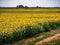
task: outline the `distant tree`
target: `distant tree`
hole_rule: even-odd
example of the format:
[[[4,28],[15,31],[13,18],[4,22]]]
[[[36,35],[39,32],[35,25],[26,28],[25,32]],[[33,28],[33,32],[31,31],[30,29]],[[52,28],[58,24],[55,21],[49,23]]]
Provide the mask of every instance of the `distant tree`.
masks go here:
[[[39,6],[36,6],[36,8],[39,8]]]
[[[25,6],[25,8],[30,8],[27,6]]]
[[[23,8],[25,6],[21,5],[17,5],[17,8]]]
[[[40,8],[42,7],[36,6],[36,8]]]

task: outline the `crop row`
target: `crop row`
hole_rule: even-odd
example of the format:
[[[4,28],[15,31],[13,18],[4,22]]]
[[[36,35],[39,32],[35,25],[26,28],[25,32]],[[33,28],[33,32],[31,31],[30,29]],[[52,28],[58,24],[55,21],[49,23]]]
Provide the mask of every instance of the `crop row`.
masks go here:
[[[13,31],[11,35],[10,35],[6,33],[2,33],[1,31],[0,38],[0,43],[12,43],[16,41],[20,40],[31,37],[37,34],[39,34],[43,32],[48,32],[54,29],[56,29],[60,28],[60,20],[58,21],[50,21],[42,23],[37,23],[36,25],[30,26],[32,25],[20,26],[18,29],[14,30]]]

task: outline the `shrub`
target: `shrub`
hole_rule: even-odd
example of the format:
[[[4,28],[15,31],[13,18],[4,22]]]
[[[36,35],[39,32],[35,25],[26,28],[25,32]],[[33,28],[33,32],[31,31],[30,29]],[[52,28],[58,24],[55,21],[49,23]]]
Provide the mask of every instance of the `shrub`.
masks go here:
[[[60,21],[55,21],[56,27],[60,27]]]
[[[4,42],[3,41],[3,36],[1,32],[0,37],[0,43]]]
[[[44,31],[43,26],[39,24],[34,26],[33,27],[33,31],[34,29],[36,34],[41,33]]]
[[[48,22],[51,29],[56,29],[56,27],[57,27],[55,22]]]
[[[18,31],[13,31],[12,37],[14,41],[17,41],[23,39],[22,33],[23,35],[23,30],[16,30]]]
[[[43,31],[43,27],[39,25],[40,26],[36,25],[38,26],[28,26],[30,25],[26,26],[24,31],[23,32],[23,37],[26,38],[30,37],[39,33],[42,33]]]
[[[51,30],[51,29],[48,23],[45,23],[43,24],[44,32],[47,32]]]
[[[0,43],[12,43],[13,42],[13,38],[12,40],[11,36],[6,33],[5,33],[1,35],[0,36]]]
[[[30,25],[26,26],[25,25],[25,30],[23,32],[23,37],[26,38],[33,36],[32,35],[32,26],[28,26]]]

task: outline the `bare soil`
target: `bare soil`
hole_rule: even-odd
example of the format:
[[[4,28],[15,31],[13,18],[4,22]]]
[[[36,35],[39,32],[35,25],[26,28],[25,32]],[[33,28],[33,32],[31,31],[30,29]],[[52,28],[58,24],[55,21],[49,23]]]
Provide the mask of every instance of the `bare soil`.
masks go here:
[[[55,40],[60,36],[60,32],[59,34],[57,34],[51,37],[47,37],[49,38],[43,40],[36,43],[35,45],[40,45],[46,42],[51,42],[49,41]]]

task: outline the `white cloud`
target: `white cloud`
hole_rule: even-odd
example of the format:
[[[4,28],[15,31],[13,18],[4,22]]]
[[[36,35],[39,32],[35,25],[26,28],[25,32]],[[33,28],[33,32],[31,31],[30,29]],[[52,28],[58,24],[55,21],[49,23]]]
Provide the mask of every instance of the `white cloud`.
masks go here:
[[[15,7],[17,5],[21,5],[21,4],[25,6],[25,5],[28,6],[35,6],[48,7],[55,7],[53,6],[57,7],[55,6],[60,6],[60,0],[0,0],[0,6],[2,7],[6,6],[4,7]]]

